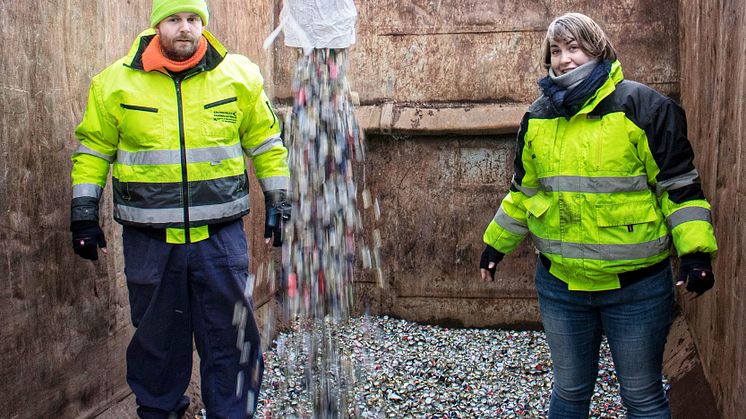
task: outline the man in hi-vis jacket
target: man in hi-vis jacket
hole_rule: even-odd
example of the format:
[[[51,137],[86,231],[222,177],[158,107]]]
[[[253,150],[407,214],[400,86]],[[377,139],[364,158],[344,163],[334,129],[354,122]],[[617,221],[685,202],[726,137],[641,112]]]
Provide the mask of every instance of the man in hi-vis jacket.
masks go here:
[[[247,289],[248,252],[242,217],[249,212],[248,180],[244,155],[250,157],[265,195],[266,213],[265,238],[278,247],[282,241],[282,223],[290,218],[290,208],[286,199],[289,182],[287,151],[280,137],[280,124],[263,89],[263,79],[256,65],[243,56],[231,54],[206,30],[209,14],[205,0],[153,0],[151,27],[138,36],[128,53],[93,78],[83,119],[75,133],[81,144],[73,154],[71,224],[74,251],[85,259],[97,260],[99,249],[107,246],[99,222],[99,202],[111,165],[115,220],[123,225],[123,249],[132,320],[136,330],[127,350],[127,379],[136,397],[140,418],[182,417],[190,401],[184,394],[191,377],[193,337],[201,360],[202,398],[210,418],[236,418],[254,415],[263,368],[259,334],[252,312],[251,289]],[[238,307],[239,321],[234,322],[234,308]]]

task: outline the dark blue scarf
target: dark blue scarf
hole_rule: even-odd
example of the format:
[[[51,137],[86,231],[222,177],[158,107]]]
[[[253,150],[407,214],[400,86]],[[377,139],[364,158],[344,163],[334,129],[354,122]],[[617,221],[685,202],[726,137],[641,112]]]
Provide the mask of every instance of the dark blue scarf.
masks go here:
[[[544,95],[549,98],[552,105],[556,112],[568,119],[577,113],[583,105],[604,83],[609,77],[611,66],[611,61],[605,60],[599,63],[585,79],[572,89],[568,91],[565,87],[561,87],[553,82],[550,75],[540,79],[538,83]]]

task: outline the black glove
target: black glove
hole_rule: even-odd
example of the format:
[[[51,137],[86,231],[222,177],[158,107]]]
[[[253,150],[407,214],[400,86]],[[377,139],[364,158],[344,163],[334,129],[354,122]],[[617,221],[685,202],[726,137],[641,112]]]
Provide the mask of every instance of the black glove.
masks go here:
[[[291,212],[291,206],[287,200],[287,192],[284,190],[274,190],[265,192],[265,230],[264,235],[265,239],[273,237],[273,246],[278,247],[282,245],[283,241],[283,226],[290,220]]]
[[[693,253],[685,255],[680,258],[680,263],[679,276],[677,286],[686,283],[686,289],[691,292],[695,293],[697,297],[713,287],[714,285],[714,276],[709,255],[702,253]]]
[[[98,248],[106,249],[106,242],[104,234],[97,222],[93,221],[72,221],[70,227],[72,234],[72,243],[74,252],[83,258],[91,260],[98,260]]]
[[[492,247],[486,244],[484,251],[482,253],[480,261],[480,269],[488,270],[491,280],[494,280],[494,276],[496,271],[496,267],[504,257],[504,254],[498,251]],[[491,261],[495,264],[490,268],[489,266]]]

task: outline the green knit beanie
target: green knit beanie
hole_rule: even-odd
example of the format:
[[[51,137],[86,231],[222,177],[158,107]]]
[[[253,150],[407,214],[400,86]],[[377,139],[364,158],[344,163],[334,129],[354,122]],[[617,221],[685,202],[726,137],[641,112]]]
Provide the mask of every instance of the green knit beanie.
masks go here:
[[[209,14],[207,5],[205,0],[153,0],[151,18],[151,27],[155,28],[162,20],[177,13],[190,12],[199,15],[204,26],[208,26]]]

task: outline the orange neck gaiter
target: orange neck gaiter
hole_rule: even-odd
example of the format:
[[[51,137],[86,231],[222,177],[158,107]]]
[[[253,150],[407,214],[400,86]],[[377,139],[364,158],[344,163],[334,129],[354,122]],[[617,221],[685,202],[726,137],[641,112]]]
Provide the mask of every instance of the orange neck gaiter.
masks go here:
[[[187,70],[198,64],[204,56],[207,49],[207,40],[202,36],[196,51],[189,59],[182,61],[175,61],[170,59],[163,55],[160,46],[160,36],[156,34],[142,54],[142,63],[145,71],[149,71],[165,69],[174,72],[179,72]]]

